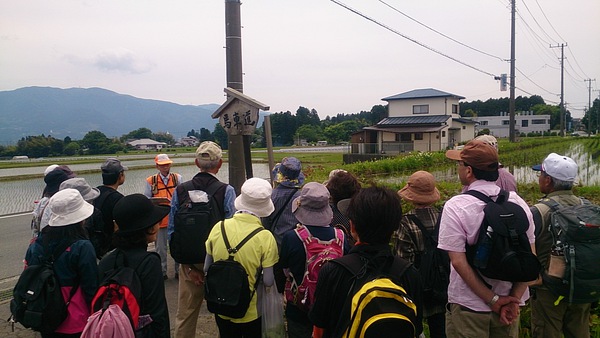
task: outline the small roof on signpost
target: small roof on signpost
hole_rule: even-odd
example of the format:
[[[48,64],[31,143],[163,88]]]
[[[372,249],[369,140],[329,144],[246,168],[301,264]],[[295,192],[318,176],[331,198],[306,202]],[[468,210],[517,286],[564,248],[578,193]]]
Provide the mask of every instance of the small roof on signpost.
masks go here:
[[[270,107],[234,89],[228,87],[223,89],[227,95],[227,101],[223,104],[212,114],[212,118],[218,118],[221,125],[229,135],[252,135],[257,126],[259,115],[258,110],[268,111]]]

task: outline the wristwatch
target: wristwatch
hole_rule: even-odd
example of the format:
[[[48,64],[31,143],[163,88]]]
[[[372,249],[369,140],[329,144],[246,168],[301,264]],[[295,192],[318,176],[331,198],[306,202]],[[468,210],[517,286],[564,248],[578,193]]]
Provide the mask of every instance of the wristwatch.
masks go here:
[[[487,304],[490,308],[494,306],[497,301],[499,300],[500,296],[496,294],[492,297],[492,298]]]

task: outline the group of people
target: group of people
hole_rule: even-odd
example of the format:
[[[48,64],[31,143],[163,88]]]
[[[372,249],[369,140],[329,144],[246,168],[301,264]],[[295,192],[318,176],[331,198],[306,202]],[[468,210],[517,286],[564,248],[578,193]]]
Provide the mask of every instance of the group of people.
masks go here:
[[[250,239],[236,254],[236,258],[246,271],[251,289],[259,283],[276,288],[282,298],[292,282],[299,285],[307,271],[306,235],[323,243],[334,243],[331,248],[342,256],[353,256],[365,263],[363,273],[391,271],[399,260],[414,263],[393,279],[402,286],[416,306],[414,328],[417,335],[423,332],[422,319],[428,320],[430,337],[518,337],[520,310],[530,298],[533,337],[588,337],[590,304],[555,303],[556,298],[539,280],[533,283],[494,280],[480,275],[468,261],[465,248],[476,243],[484,216],[485,203],[472,195],[460,193],[446,201],[442,210],[438,209],[441,197],[433,175],[425,171],[416,171],[399,192],[380,186],[362,187],[354,175],[342,169],[332,170],[326,182],[306,182],[300,161],[293,157],[285,157],[272,171],[272,182],[258,178],[248,179],[242,186],[238,197],[232,186],[219,181],[216,175],[223,164],[221,148],[215,142],[205,141],[197,147],[195,163],[200,172],[187,182],[178,174],[169,172],[172,162],[166,154],[156,155],[155,162],[158,173],[149,177],[143,194],[123,195],[116,190],[124,181],[127,168],[113,157],[102,164],[103,185],[94,189],[65,166],[52,166],[47,169],[43,197],[34,210],[33,240],[26,254],[26,265],[40,264],[48,254],[68,243],[66,251],[56,259],[55,268],[65,297],[70,297],[69,316],[56,332],[43,337],[77,337],[82,331],[90,314],[90,303],[104,275],[125,257],[140,277],[143,298],[140,314],[150,315],[152,336],[170,337],[170,325],[164,285],[167,274],[168,242],[175,229],[175,219],[181,206],[189,204],[194,191],[209,191],[217,210],[216,221],[205,242],[196,245],[205,254],[201,261],[176,263],[175,276],[179,282],[174,337],[194,337],[199,313],[204,297],[204,283],[211,264],[229,257],[228,244],[236,245],[256,229],[266,228]],[[542,203],[530,207],[517,193],[514,177],[498,162],[497,140],[487,135],[468,142],[462,150],[448,150],[445,157],[456,162],[463,191],[476,190],[494,199],[504,190],[509,191],[508,200],[523,208],[530,225],[527,234],[532,251],[537,253],[542,266],[547,269],[552,238],[548,231],[549,207]],[[347,301],[355,287],[356,276],[342,265],[326,263],[320,269],[312,303],[309,310],[288,299],[285,313],[288,337],[336,337],[351,320]],[[416,267],[425,248],[425,233],[437,234],[438,248],[447,252],[451,263],[447,302],[423,303],[421,277]],[[577,164],[567,157],[551,153],[535,170],[539,171],[540,192],[562,205],[574,205],[580,201],[571,191],[577,174]],[[241,319],[214,315],[221,337],[261,337],[261,317],[258,295],[253,291],[249,308]],[[155,243],[157,255],[147,255],[149,243]],[[402,202],[410,204],[413,210],[402,215]]]

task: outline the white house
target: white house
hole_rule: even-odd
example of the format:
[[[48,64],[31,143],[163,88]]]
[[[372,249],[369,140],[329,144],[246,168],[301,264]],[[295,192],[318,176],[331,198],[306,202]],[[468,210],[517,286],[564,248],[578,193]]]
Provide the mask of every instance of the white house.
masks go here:
[[[132,146],[140,150],[159,150],[165,147],[166,147],[167,144],[163,142],[158,142],[151,139],[143,138],[145,139],[140,139],[127,142],[127,144]]]
[[[535,115],[530,111],[528,112],[519,112],[515,114],[515,129],[516,133],[531,133],[531,132],[539,134],[550,131],[550,115]],[[476,129],[478,131],[485,129],[489,129],[491,135],[498,137],[509,137],[510,128],[509,114],[501,111],[500,116],[489,116],[475,117],[474,120],[478,122]]]
[[[352,143],[359,143],[351,148],[353,153],[370,154],[393,154],[412,151],[438,151],[458,143],[472,139],[475,134],[475,124],[473,120],[460,117],[459,112],[459,101],[465,97],[429,88],[427,89],[419,89],[383,98],[382,100],[388,102],[388,117],[373,126],[363,128],[363,130],[352,135]]]

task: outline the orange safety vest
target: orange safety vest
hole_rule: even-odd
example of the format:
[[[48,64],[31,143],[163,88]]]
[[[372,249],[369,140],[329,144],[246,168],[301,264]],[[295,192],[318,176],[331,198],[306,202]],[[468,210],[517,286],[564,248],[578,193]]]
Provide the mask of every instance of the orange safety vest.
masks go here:
[[[158,174],[150,176],[146,179],[148,183],[151,187],[152,193],[152,197],[162,197],[166,198],[170,201],[177,185],[179,183],[177,179],[177,175],[173,173],[169,173],[169,179],[168,184],[165,186],[161,176]],[[162,219],[160,224],[160,228],[165,228],[168,226],[169,214]]]

